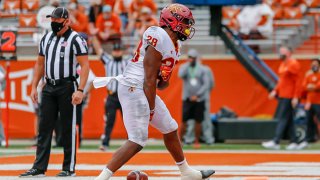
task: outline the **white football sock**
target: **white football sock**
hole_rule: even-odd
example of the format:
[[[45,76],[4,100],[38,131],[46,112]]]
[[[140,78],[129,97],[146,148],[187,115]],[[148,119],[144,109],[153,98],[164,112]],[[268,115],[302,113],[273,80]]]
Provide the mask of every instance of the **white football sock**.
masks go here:
[[[175,164],[177,164],[179,169],[181,173],[181,176],[183,180],[201,180],[202,178],[201,172],[193,169],[189,166],[186,160],[186,159],[184,160]]]
[[[102,171],[99,176],[94,179],[96,180],[109,180],[113,174],[113,172],[106,167],[102,170]]]

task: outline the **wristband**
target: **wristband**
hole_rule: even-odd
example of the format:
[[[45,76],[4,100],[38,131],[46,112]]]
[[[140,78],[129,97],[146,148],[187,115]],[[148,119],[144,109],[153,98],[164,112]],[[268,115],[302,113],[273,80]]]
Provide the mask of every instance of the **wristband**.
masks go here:
[[[79,91],[83,93],[85,91],[83,89],[79,89],[78,87],[77,91]]]

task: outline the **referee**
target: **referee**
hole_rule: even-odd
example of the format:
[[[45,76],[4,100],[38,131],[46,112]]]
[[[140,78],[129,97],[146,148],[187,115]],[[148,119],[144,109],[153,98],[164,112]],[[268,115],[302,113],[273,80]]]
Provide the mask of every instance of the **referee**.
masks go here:
[[[98,56],[100,56],[105,68],[106,77],[114,77],[122,74],[128,61],[132,59],[132,56],[124,55],[123,46],[121,43],[117,42],[113,44],[113,48],[111,54],[104,52],[96,38],[93,40],[93,44]],[[116,115],[117,110],[120,110],[122,113],[121,105],[119,101],[117,92],[118,86],[118,81],[114,81],[109,83],[107,87],[108,96],[105,105],[106,121],[104,135],[101,147],[100,145],[100,150],[104,151],[108,149],[109,145],[110,137],[114,126]]]
[[[31,98],[33,102],[37,102],[38,96],[36,89],[38,83],[41,77],[45,77],[46,83],[43,88],[41,97],[42,101],[40,105],[40,116],[36,157],[35,161],[31,169],[20,175],[20,177],[33,176],[44,176],[47,169],[50,153],[52,134],[58,114],[60,113],[63,138],[64,158],[62,170],[57,176],[75,176],[76,150],[76,122],[77,106],[82,102],[83,96],[83,89],[86,83],[89,71],[88,56],[88,49],[85,41],[75,32],[69,28],[70,21],[67,9],[62,7],[57,7],[51,14],[46,16],[51,18],[51,23],[52,31],[46,34],[42,39],[39,46],[39,54],[37,62],[35,66],[35,71],[32,85]],[[76,65],[79,63],[82,69],[80,76],[80,82],[77,86],[76,79]]]

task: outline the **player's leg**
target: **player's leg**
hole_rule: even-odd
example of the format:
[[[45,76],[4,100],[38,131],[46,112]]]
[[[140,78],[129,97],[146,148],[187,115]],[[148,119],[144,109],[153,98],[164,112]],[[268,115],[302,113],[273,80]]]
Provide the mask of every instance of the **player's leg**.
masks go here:
[[[194,180],[203,179],[208,177],[212,175],[214,172],[213,170],[205,171],[198,171],[191,168],[188,164],[186,160],[184,155],[179,137],[177,132],[178,126],[176,122],[172,117],[169,112],[163,101],[157,96],[156,99],[155,113],[153,118],[150,124],[157,129],[163,134],[164,140],[166,147],[175,161],[178,166],[181,173],[181,176],[183,180]]]
[[[123,112],[123,116],[124,124],[128,134],[128,141],[117,150],[113,155],[107,166],[95,180],[109,180],[112,174],[116,171],[137,153],[145,146],[148,137],[149,111],[150,113],[148,102],[146,98],[142,89],[136,89],[132,91],[128,91],[130,87],[119,85],[118,91],[121,104]]]

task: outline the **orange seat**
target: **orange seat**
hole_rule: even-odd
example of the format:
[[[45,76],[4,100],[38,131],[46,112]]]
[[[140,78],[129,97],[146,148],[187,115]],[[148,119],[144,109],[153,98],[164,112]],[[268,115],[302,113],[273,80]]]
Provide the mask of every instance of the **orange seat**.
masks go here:
[[[274,13],[274,19],[283,19],[284,18],[284,14],[283,7],[279,6],[276,6],[272,7],[272,9]]]
[[[36,14],[20,14],[19,17],[19,26],[18,33],[21,34],[26,34],[31,35],[35,32],[37,31],[37,25]]]
[[[293,6],[298,4],[302,1],[300,0],[281,0],[280,3],[282,6],[289,7],[293,7]]]
[[[304,0],[303,2],[310,8],[315,8],[320,6],[320,0]]]
[[[33,28],[37,27],[37,25],[36,14],[20,14],[19,17],[19,27],[24,27],[24,28],[28,27],[29,28]]]
[[[303,15],[300,8],[298,7],[287,7],[285,8],[284,9],[284,18],[289,19],[300,19],[304,16]]]
[[[279,4],[280,2],[280,0],[264,0],[262,1],[270,6],[274,6]]]
[[[235,17],[240,11],[240,8],[228,7],[223,7],[222,12],[223,18],[227,19],[231,19]]]
[[[24,12],[29,11],[35,11],[39,9],[40,4],[39,0],[23,0],[22,3],[22,9]]]
[[[11,14],[15,14],[20,13],[21,5],[21,4],[20,0],[4,0],[4,11]]]

